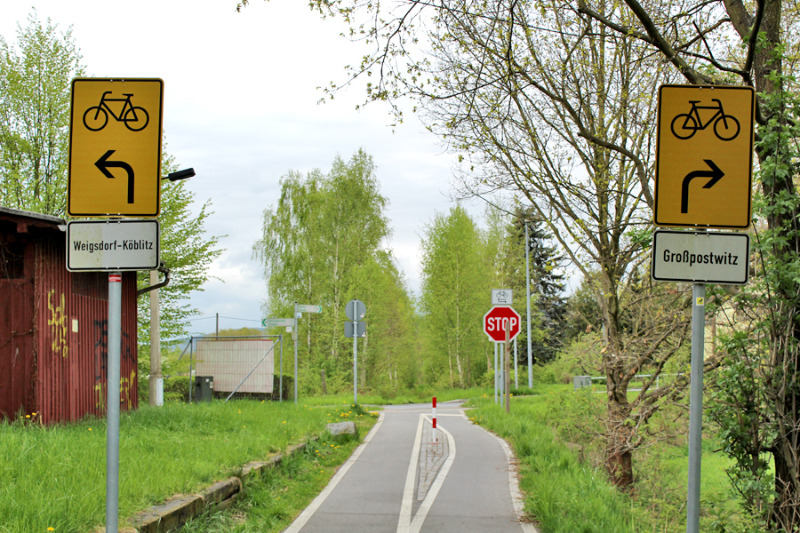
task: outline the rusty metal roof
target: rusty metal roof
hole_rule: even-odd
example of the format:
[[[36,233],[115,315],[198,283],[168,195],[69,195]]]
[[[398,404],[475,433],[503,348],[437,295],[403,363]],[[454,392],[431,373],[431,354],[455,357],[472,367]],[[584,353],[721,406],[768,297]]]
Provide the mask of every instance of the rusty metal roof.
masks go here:
[[[0,206],[0,220],[19,221],[19,219],[27,219],[26,222],[44,226],[58,226],[63,225],[67,222],[62,218],[50,215]]]

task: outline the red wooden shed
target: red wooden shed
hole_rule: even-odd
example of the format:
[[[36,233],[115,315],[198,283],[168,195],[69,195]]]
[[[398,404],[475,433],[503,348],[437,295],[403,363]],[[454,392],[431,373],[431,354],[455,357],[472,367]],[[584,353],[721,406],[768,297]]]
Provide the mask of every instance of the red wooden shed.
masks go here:
[[[108,295],[108,274],[99,272],[69,272],[66,268],[66,222],[58,217],[0,207],[0,418],[30,415],[46,424],[78,420],[87,415],[103,416],[106,410]],[[135,409],[138,405],[137,369],[136,272],[124,272],[122,286],[121,409]]]

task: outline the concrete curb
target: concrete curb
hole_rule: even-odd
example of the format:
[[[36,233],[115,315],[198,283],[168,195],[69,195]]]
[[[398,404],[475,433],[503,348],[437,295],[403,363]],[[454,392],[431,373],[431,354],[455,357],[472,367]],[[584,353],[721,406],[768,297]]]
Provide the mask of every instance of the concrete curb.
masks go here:
[[[191,519],[209,511],[227,509],[233,505],[246,486],[260,478],[263,471],[278,466],[284,458],[304,449],[307,444],[301,443],[287,447],[285,454],[275,454],[266,461],[256,461],[245,464],[236,475],[226,480],[215,483],[196,495],[175,495],[164,503],[139,512],[128,520],[130,527],[119,528],[120,533],[169,533],[178,530]],[[94,529],[94,533],[105,533],[105,527]]]

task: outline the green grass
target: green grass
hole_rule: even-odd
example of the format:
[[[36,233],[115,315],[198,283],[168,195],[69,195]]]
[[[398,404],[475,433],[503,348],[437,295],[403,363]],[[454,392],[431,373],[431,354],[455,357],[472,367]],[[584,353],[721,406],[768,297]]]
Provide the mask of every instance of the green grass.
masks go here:
[[[272,453],[283,450],[290,444],[321,433],[326,423],[355,418],[351,408],[324,408],[301,405],[237,401],[187,405],[182,403],[167,404],[162,408],[141,407],[137,412],[122,414],[120,432],[120,476],[119,505],[121,518],[130,516],[177,493],[194,493],[217,480],[228,477],[247,462],[266,458]],[[104,420],[88,419],[76,424],[45,428],[33,423],[0,423],[0,533],[68,532],[86,532],[105,522],[106,425]]]
[[[483,396],[471,401],[476,408],[469,414],[473,420],[509,441],[518,458],[520,471],[520,487],[526,498],[526,512],[535,519],[543,533],[604,533],[685,532],[685,504],[688,473],[688,453],[683,434],[634,452],[636,487],[632,495],[621,493],[608,482],[602,467],[602,441],[588,432],[605,404],[602,396],[572,392],[570,385],[541,388],[542,394],[512,399],[511,413],[507,414],[489,397]],[[714,524],[720,521],[735,527],[743,521],[738,504],[730,495],[730,485],[724,470],[730,460],[715,451],[715,443],[711,438],[704,440],[701,491],[701,531],[714,531]]]
[[[526,512],[534,517],[543,533],[682,532],[685,528],[685,504],[688,461],[685,440],[678,423],[678,436],[635,453],[636,490],[631,497],[610,486],[602,469],[602,441],[587,432],[605,408],[605,398],[601,395],[575,393],[570,386],[536,385],[529,396],[512,398],[510,416],[494,404],[492,391],[484,389],[437,391],[438,401],[472,397],[471,418],[511,442],[519,460],[522,490],[526,495]],[[120,520],[178,493],[193,493],[231,475],[246,462],[264,459],[292,444],[320,434],[327,422],[356,419],[364,436],[374,420],[351,406],[352,394],[300,399],[300,405],[243,401],[196,404],[171,403],[162,408],[143,407],[136,412],[123,414],[121,423]],[[76,424],[46,428],[23,420],[12,424],[0,422],[0,532],[89,532],[105,521],[105,420],[88,419]],[[194,520],[184,530],[189,533],[281,531],[312,500],[357,445],[357,441],[335,442],[322,438],[246,487],[245,494],[233,509]],[[736,531],[741,521],[737,501],[731,499],[725,469],[729,460],[715,451],[713,440],[704,441],[701,530],[706,531]],[[430,403],[431,391],[417,391],[388,398],[378,394],[359,394],[360,404]],[[719,522],[731,527],[718,529]]]
[[[338,468],[351,454],[358,444],[358,440],[332,441],[324,437],[320,440],[311,442],[306,449],[282,462],[278,467],[264,472],[259,480],[247,486],[246,491],[231,509],[212,513],[193,519],[182,529],[182,533],[267,533],[283,531],[325,487]]]

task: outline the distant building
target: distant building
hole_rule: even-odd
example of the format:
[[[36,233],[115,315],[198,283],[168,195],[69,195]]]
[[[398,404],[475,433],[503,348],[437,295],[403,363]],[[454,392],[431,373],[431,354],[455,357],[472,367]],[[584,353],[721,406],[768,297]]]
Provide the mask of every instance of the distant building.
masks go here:
[[[77,420],[87,415],[104,416],[106,408],[107,372],[108,274],[98,272],[68,272],[66,268],[66,223],[62,218],[0,207],[0,417],[14,418],[28,415],[47,424]],[[138,405],[137,366],[136,272],[124,272],[122,286],[121,409],[135,409]]]

